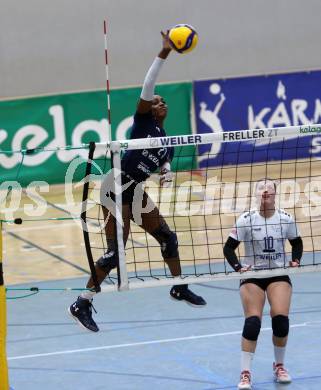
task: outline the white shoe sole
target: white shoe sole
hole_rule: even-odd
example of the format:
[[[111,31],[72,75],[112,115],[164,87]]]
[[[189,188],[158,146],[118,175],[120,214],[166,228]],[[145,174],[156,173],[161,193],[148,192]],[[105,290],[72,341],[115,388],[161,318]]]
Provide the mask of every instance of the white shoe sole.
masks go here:
[[[91,330],[86,327],[80,322],[78,318],[73,315],[70,310],[70,307],[68,307],[68,309],[67,309],[69,314],[81,328],[85,330],[90,333],[98,333],[96,332]]]
[[[280,380],[275,378],[274,381],[279,384],[289,384],[293,381],[291,379],[289,380],[283,381],[285,380]]]
[[[180,300],[179,300],[175,298],[170,295],[170,299],[176,302],[184,302],[190,306],[197,308],[203,308],[208,304],[202,305],[196,305],[189,302],[184,299]]]

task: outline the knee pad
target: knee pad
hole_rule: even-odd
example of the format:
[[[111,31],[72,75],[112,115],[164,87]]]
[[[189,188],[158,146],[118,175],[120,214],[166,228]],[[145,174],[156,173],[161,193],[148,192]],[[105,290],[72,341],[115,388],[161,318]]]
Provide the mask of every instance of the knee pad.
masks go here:
[[[261,321],[259,317],[255,316],[251,316],[251,317],[246,318],[244,324],[242,336],[246,339],[252,341],[256,341],[258,338],[260,331],[261,325]]]
[[[96,265],[103,270],[109,273],[112,269],[116,268],[118,264],[118,254],[113,250],[108,250],[102,257],[97,260]]]
[[[177,235],[173,232],[171,231],[167,225],[161,225],[157,230],[152,233],[153,237],[160,243],[162,255],[164,259],[176,257],[178,257],[178,248]]]
[[[161,251],[164,258],[165,259],[169,258],[173,258],[178,257],[178,244],[177,237],[176,233],[172,232],[170,232],[170,234],[166,241],[164,241],[161,245]]]
[[[277,315],[272,318],[272,325],[273,335],[280,338],[285,337],[288,335],[289,331],[289,320],[288,316],[281,315]]]

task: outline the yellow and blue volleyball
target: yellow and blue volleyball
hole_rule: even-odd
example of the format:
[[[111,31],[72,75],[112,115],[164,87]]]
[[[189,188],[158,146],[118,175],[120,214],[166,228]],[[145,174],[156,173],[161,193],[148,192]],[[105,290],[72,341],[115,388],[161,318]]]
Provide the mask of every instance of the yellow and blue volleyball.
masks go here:
[[[189,52],[193,50],[196,46],[198,41],[198,37],[197,33],[193,27],[187,24],[179,24],[170,29],[168,37],[169,37],[169,42],[172,48],[176,51],[181,54]]]

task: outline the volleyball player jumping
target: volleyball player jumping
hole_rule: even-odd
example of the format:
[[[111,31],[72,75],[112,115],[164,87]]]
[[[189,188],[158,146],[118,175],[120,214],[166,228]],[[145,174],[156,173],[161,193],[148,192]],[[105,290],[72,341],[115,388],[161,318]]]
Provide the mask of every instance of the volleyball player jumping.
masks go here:
[[[142,184],[153,172],[160,170],[160,184],[163,185],[167,181],[171,181],[172,176],[170,163],[173,157],[174,152],[173,148],[158,148],[139,150],[127,150],[121,161],[122,175],[122,187],[126,188],[122,193],[122,210],[124,227],[123,232],[124,244],[126,244],[130,227],[130,221],[134,220],[133,215],[136,209],[141,209],[152,202],[147,193],[143,191]],[[134,122],[131,133],[131,138],[162,137],[167,135],[163,127],[167,112],[167,105],[162,97],[153,93],[157,77],[163,64],[171,50],[168,40],[168,34],[162,33],[163,42],[161,50],[148,71],[145,78],[140,98],[134,118]],[[172,276],[181,276],[181,270],[177,238],[176,234],[171,230],[155,205],[152,211],[141,214],[141,221],[140,226],[157,240],[160,245],[162,255],[171,272]],[[107,208],[103,207],[104,217],[106,222],[107,252],[96,262],[95,267],[99,283],[102,283],[111,270],[117,267],[118,261],[118,255],[116,247],[115,219]],[[92,317],[92,300],[95,292],[87,290],[83,292],[73,304],[68,309],[73,318],[83,327],[94,332],[100,330]],[[195,306],[206,306],[205,300],[191,291],[186,284],[173,286],[170,292],[172,298],[179,301],[185,301]],[[90,289],[95,286],[91,277],[86,285]],[[142,197],[135,197],[136,193],[141,193]]]

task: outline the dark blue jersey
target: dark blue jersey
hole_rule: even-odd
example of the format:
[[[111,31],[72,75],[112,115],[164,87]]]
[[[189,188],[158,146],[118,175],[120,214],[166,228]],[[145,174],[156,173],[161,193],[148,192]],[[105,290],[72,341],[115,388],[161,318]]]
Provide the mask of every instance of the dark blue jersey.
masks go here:
[[[123,155],[121,163],[122,171],[138,182],[144,181],[167,161],[171,161],[174,154],[174,148],[163,147],[161,148],[133,150],[127,150]],[[143,114],[136,112],[134,116],[134,123],[131,132],[130,139],[157,137],[163,137],[167,135],[164,129],[159,127],[158,126],[150,110],[149,112]]]

